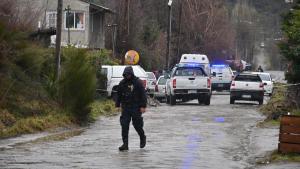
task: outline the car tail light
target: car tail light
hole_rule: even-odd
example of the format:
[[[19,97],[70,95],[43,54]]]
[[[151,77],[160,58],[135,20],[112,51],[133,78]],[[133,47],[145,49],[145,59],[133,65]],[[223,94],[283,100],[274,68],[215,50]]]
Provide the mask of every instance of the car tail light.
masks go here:
[[[158,89],[158,85],[155,85],[155,92],[156,92],[160,91]]]
[[[231,86],[234,87],[235,87],[235,81],[232,81]]]
[[[207,88],[211,88],[211,79],[209,77],[207,80]]]
[[[264,84],[262,83],[260,83],[259,87],[262,88],[264,88]]]
[[[145,89],[147,86],[147,80],[142,80],[143,86]]]
[[[173,88],[176,88],[176,79],[173,79],[172,83],[173,81]]]

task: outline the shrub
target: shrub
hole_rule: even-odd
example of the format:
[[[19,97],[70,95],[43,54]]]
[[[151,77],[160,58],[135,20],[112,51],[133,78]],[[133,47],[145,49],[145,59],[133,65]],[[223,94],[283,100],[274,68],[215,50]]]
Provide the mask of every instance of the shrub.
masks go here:
[[[75,114],[78,118],[82,119],[86,119],[90,111],[88,106],[94,99],[95,92],[96,88],[96,77],[94,68],[90,65],[87,59],[86,50],[73,48],[65,49],[64,54],[66,58],[63,68],[62,75],[59,84],[59,92],[63,106],[68,110]]]
[[[15,117],[6,110],[2,110],[1,112],[0,110],[0,122],[3,124],[1,125],[8,126],[12,126],[16,121]]]

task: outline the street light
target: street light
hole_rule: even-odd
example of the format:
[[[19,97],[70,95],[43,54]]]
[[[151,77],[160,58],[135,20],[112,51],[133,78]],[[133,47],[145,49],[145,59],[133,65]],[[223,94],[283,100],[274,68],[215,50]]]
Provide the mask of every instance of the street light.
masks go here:
[[[172,10],[171,6],[172,8],[172,4],[173,0],[169,0],[168,5],[169,10],[168,19],[168,28],[167,35],[168,33],[167,38],[167,44],[166,59],[166,67],[165,65],[166,70],[169,70],[169,64],[170,48],[170,43],[172,23],[171,20]]]

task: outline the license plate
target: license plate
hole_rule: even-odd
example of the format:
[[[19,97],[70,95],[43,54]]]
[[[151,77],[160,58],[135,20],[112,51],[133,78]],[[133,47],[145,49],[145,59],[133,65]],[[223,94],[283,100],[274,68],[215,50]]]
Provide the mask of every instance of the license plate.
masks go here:
[[[197,93],[197,90],[188,90],[189,95],[190,94],[195,93]]]
[[[218,87],[223,87],[223,84],[218,84]]]
[[[242,98],[247,98],[247,99],[252,97],[250,96],[252,95],[242,95]]]

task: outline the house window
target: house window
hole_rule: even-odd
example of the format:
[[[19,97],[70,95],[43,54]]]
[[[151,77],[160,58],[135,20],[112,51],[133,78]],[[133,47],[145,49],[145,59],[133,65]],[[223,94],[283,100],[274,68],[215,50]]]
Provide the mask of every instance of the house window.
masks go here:
[[[56,28],[57,20],[57,12],[47,12],[46,14],[46,18],[47,28],[53,27],[51,28]]]
[[[65,29],[68,29],[69,28],[73,30],[83,30],[85,29],[84,24],[85,16],[84,18],[84,13],[82,12],[65,12]]]

